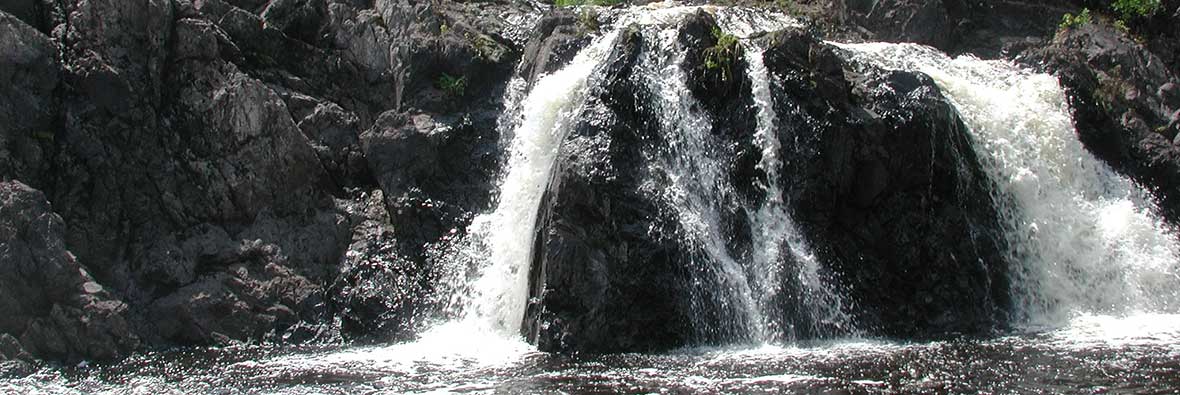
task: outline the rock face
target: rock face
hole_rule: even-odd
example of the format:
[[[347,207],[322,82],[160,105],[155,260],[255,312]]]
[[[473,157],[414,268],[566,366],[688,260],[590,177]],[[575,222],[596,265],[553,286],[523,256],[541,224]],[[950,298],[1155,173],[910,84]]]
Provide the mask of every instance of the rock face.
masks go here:
[[[119,357],[139,344],[164,346],[262,340],[292,341],[394,336],[417,324],[421,288],[407,287],[431,273],[422,248],[469,221],[472,213],[486,207],[499,149],[494,121],[501,111],[500,96],[531,28],[531,6],[502,1],[480,3],[385,1],[364,4],[335,1],[132,1],[46,2],[17,0],[0,2],[0,180],[14,192],[17,179],[43,192],[57,214],[45,210],[46,234],[4,233],[5,248],[19,241],[21,258],[2,263],[21,266],[49,260],[76,275],[17,273],[3,279],[30,285],[3,289],[5,310],[22,312],[3,322],[0,333],[16,347],[3,358],[101,359]],[[5,199],[1,220],[28,228],[31,197]],[[442,76],[462,80],[461,89],[443,89]],[[404,303],[405,309],[376,307]],[[60,292],[47,298],[34,292]]]
[[[0,182],[0,307],[5,312],[0,318],[0,341],[3,345],[3,358],[27,360],[30,355],[47,358],[112,358],[136,348],[139,342],[127,321],[127,305],[115,297],[94,279],[66,248],[63,238],[65,227],[60,216],[54,213],[42,193],[18,181]]]
[[[687,342],[693,332],[685,282],[690,277],[684,264],[692,254],[674,236],[676,225],[657,202],[640,192],[640,184],[649,176],[637,159],[651,148],[640,141],[659,133],[640,124],[653,115],[640,113],[641,89],[629,81],[639,54],[642,37],[636,32],[626,34],[605,63],[604,83],[595,89],[580,119],[584,119],[568,137],[559,160],[561,169],[550,186],[541,209],[531,285],[533,296],[525,326],[526,335],[544,350],[574,350],[594,352],[664,349]],[[590,157],[568,147],[591,147],[604,157]]]
[[[1165,215],[1174,222],[1180,221],[1180,188],[1180,91],[1176,87],[1180,82],[1175,68],[1113,26],[1093,23],[1061,31],[1050,45],[1030,53],[1029,60],[1058,76],[1066,89],[1075,114],[1075,123],[1080,139],[1091,152],[1114,168],[1153,190],[1158,197]]]
[[[766,62],[770,72],[783,77],[781,90],[774,92],[781,124],[790,126],[779,129],[779,141],[795,143],[783,145],[785,188],[794,216],[816,252],[848,289],[862,326],[886,335],[907,337],[985,331],[1003,324],[1008,303],[1007,264],[1004,258],[1003,232],[992,197],[993,188],[973,151],[969,132],[932,80],[920,74],[880,70],[868,65],[847,63],[836,51],[797,31],[772,34]]]

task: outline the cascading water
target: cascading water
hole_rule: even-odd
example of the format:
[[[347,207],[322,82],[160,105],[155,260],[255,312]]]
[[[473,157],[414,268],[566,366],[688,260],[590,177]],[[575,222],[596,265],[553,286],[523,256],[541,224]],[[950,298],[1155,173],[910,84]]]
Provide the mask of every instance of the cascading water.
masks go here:
[[[824,334],[823,325],[847,334],[856,332],[842,297],[834,290],[830,281],[822,276],[818,260],[789,216],[780,183],[782,163],[779,154],[782,145],[778,138],[777,129],[793,125],[779,125],[771,85],[775,79],[768,72],[763,59],[765,49],[749,38],[755,35],[797,25],[796,21],[788,16],[771,13],[749,13],[742,9],[726,9],[717,13],[718,21],[725,30],[743,40],[743,53],[756,113],[756,128],[753,134],[755,145],[760,148],[760,159],[757,168],[766,174],[766,180],[757,182],[765,195],[762,206],[747,209],[752,212],[751,231],[753,238],[753,252],[749,266],[751,272],[750,279],[757,294],[758,309],[762,311],[777,311],[780,294],[795,291],[799,293],[807,331],[813,334]],[[795,331],[791,322],[785,322],[785,317],[771,315],[764,318],[766,327],[758,340],[766,342],[789,340]],[[792,275],[791,269],[797,278],[798,290],[784,289],[783,275]],[[788,267],[782,255],[784,246],[797,267]]]
[[[736,313],[729,327],[702,329],[706,331],[718,331],[713,337],[765,339],[765,319],[757,307],[749,282],[740,264],[727,250],[721,224],[721,212],[736,205],[734,189],[725,176],[724,161],[719,155],[718,143],[711,134],[711,121],[702,112],[685,83],[687,79],[682,64],[684,57],[682,51],[659,50],[674,47],[678,31],[673,24],[649,35],[653,39],[641,50],[644,55],[637,67],[637,74],[652,91],[660,128],[668,138],[659,158],[650,162],[654,173],[668,175],[670,185],[652,185],[649,193],[659,194],[674,209],[685,239],[690,240],[710,258],[695,265],[714,263],[719,267],[697,267],[700,273],[716,272],[716,283],[721,289],[722,307]],[[700,292],[694,292],[694,297],[700,297]],[[709,284],[708,278],[702,283]]]
[[[483,330],[489,330],[505,336],[516,336],[523,318],[528,294],[528,269],[531,259],[535,222],[541,199],[554,167],[559,147],[571,123],[571,117],[584,102],[587,86],[597,65],[608,55],[619,30],[614,30],[600,36],[562,69],[540,79],[520,106],[524,117],[513,132],[506,169],[498,188],[501,192],[495,209],[474,219],[470,228],[469,248],[477,249],[475,254],[486,253],[486,259],[463,307],[461,320]]]
[[[1056,325],[1076,314],[1180,313],[1180,247],[1175,232],[1163,224],[1149,195],[1139,186],[1117,174],[1087,151],[1077,139],[1063,89],[1052,76],[1027,72],[1005,61],[983,61],[967,56],[951,58],[931,48],[916,44],[838,44],[860,59],[883,67],[922,72],[933,77],[974,134],[977,152],[988,161],[988,171],[1001,190],[1012,197],[1003,215],[1008,223],[1012,262],[1019,262],[1014,271],[1013,292],[1021,317],[1031,326]]]
[[[852,58],[886,68],[923,72],[932,77],[969,127],[975,148],[997,188],[995,199],[1002,206],[1014,279],[1012,289],[1023,323],[1056,329],[996,338],[966,338],[948,342],[897,342],[886,340],[830,339],[811,344],[794,343],[796,333],[858,337],[839,279],[829,278],[792,216],[787,186],[795,175],[781,171],[793,142],[777,136],[808,133],[784,122],[794,103],[775,102],[785,78],[770,72],[757,34],[795,25],[790,17],[751,9],[653,5],[600,11],[612,23],[562,68],[537,80],[530,91],[520,75],[510,81],[499,126],[507,151],[494,206],[430,257],[445,265],[438,289],[443,321],[412,341],[390,345],[251,349],[245,346],[152,353],[94,374],[85,363],[66,371],[43,370],[25,378],[8,380],[8,361],[0,359],[0,393],[427,393],[672,392],[681,393],[814,392],[883,393],[1138,392],[1169,393],[1180,387],[1180,319],[1180,241],[1159,218],[1147,193],[1091,156],[1075,136],[1064,94],[1054,77],[1026,72],[1011,63],[948,57],[932,49],[910,44],[839,44]],[[521,339],[519,328],[526,309],[539,213],[549,183],[561,169],[563,143],[590,102],[607,62],[629,28],[644,36],[630,82],[644,87],[644,98],[662,145],[643,160],[648,174],[663,175],[644,184],[644,197],[663,202],[682,242],[692,246],[694,278],[701,306],[722,308],[725,322],[694,323],[732,347],[688,349],[658,354],[567,355],[541,352]],[[686,84],[686,55],[676,36],[680,17],[702,9],[712,13],[723,30],[741,38],[755,125],[745,132],[759,154],[755,204],[743,201],[725,170],[725,143],[715,133],[712,119]],[[751,250],[745,255],[726,244],[725,215],[746,215]],[[774,305],[790,298],[799,317],[787,317]]]
[[[587,86],[596,66],[603,60],[621,29],[638,25],[648,38],[637,66],[638,83],[650,88],[661,132],[669,138],[659,157],[649,162],[654,172],[667,175],[670,185],[652,186],[647,193],[660,196],[674,209],[684,238],[707,256],[707,261],[696,264],[700,286],[720,288],[693,292],[698,310],[722,308],[727,318],[711,324],[699,322],[704,337],[730,341],[763,343],[789,339],[782,317],[766,317],[782,290],[780,278],[786,268],[782,262],[783,246],[799,265],[795,270],[809,317],[844,329],[851,324],[839,297],[820,276],[817,262],[796,230],[784,208],[778,178],[776,126],[765,67],[752,69],[759,127],[754,138],[764,154],[762,166],[770,175],[769,184],[762,187],[768,202],[758,208],[744,208],[754,213],[751,226],[757,252],[750,262],[739,262],[727,250],[719,213],[739,207],[733,186],[725,179],[725,163],[711,134],[711,122],[686,87],[682,51],[666,51],[676,46],[679,20],[701,7],[662,7],[624,11],[616,15],[613,30],[599,37],[564,68],[541,79],[519,106],[523,119],[502,118],[500,123],[514,126],[511,132],[510,154],[499,189],[500,197],[495,210],[475,218],[460,254],[480,266],[476,281],[458,301],[460,322],[514,338],[524,314],[537,211],[543,193],[555,167],[560,144],[571,125],[570,117],[584,105]],[[731,9],[714,10],[725,29],[743,37],[796,24],[790,17]],[[761,65],[760,51],[747,55],[757,67]]]

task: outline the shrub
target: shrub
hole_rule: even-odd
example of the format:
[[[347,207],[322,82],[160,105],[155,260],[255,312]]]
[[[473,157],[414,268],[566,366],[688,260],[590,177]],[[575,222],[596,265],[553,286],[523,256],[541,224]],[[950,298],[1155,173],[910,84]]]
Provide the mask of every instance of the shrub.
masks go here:
[[[600,28],[598,20],[598,12],[591,8],[587,8],[582,10],[578,17],[578,32],[583,35],[589,33],[597,32]]]
[[[1058,28],[1067,29],[1077,27],[1091,22],[1090,10],[1088,8],[1084,8],[1080,13],[1075,16],[1071,13],[1064,14]]]
[[[1142,17],[1154,14],[1160,8],[1160,0],[1114,0],[1111,6],[1116,12],[1118,12],[1123,20],[1128,20],[1137,17]]]
[[[717,43],[709,48],[705,49],[705,57],[704,64],[707,70],[720,70],[723,82],[729,79],[733,62],[737,51],[737,38],[731,34],[726,33],[714,25],[711,32]]]
[[[449,96],[456,98],[461,97],[464,95],[467,82],[465,77],[457,77],[444,73],[437,78],[436,85]]]
[[[555,0],[554,5],[560,7],[581,6],[585,5],[602,6],[613,6],[622,3],[622,0]]]

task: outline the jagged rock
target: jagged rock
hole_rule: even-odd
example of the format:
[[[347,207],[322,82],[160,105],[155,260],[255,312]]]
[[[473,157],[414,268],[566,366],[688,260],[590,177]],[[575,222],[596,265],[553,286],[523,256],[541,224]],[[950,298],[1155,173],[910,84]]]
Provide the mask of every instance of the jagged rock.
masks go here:
[[[588,44],[591,26],[580,26],[588,22],[580,22],[579,17],[561,9],[545,15],[537,24],[537,30],[525,46],[521,59],[520,73],[530,84],[536,81],[543,74],[554,72],[567,63],[576,55],[578,50]],[[593,23],[598,23],[595,18]]]
[[[272,27],[282,32],[288,37],[310,43],[316,42],[327,11],[327,5],[325,0],[270,0],[260,15],[265,24],[264,27]]]
[[[375,177],[385,193],[384,197],[393,222],[398,225],[395,229],[397,239],[409,247],[402,252],[407,256],[420,255],[425,244],[437,241],[453,229],[465,227],[473,213],[486,208],[492,186],[493,171],[497,167],[498,137],[495,133],[494,120],[473,121],[469,119],[439,119],[427,114],[401,114],[389,112],[380,117],[373,128],[363,134],[361,138],[363,148]]]
[[[137,347],[139,342],[126,321],[126,304],[114,297],[96,281],[66,248],[63,238],[64,225],[61,218],[54,213],[42,193],[19,182],[0,182],[0,305],[5,313],[0,318],[0,337],[6,357],[25,360],[29,357],[23,350],[38,357],[62,359],[112,359]],[[19,344],[14,344],[13,338],[19,339]]]
[[[160,337],[183,344],[223,344],[231,340],[246,341],[261,339],[272,339],[299,320],[298,311],[304,303],[313,303],[314,294],[321,290],[305,278],[294,273],[284,266],[282,258],[276,255],[277,247],[257,243],[244,243],[237,258],[243,260],[221,271],[213,272],[153,303],[148,316],[159,332]]]
[[[59,77],[55,45],[49,38],[7,13],[0,11],[0,179],[12,179],[39,180],[46,169],[57,132],[55,125],[55,111],[57,104],[53,94],[58,85]]]
[[[856,1],[850,9],[863,15],[861,22],[869,29],[875,32],[879,38],[890,41],[895,40],[916,42],[939,47],[945,46],[951,38],[947,33],[951,30],[951,21],[943,1],[917,0],[885,0],[881,1]]]
[[[43,26],[45,15],[45,5],[39,0],[0,0],[0,12],[5,12],[17,18],[32,27],[38,30],[44,30]]]
[[[685,286],[691,279],[689,263],[694,253],[675,237],[677,225],[658,202],[640,190],[642,182],[652,177],[642,162],[643,153],[654,148],[645,138],[658,138],[658,127],[651,123],[653,109],[641,106],[647,94],[629,80],[640,52],[641,34],[629,31],[605,63],[603,83],[592,92],[585,112],[577,117],[581,120],[566,140],[540,210],[530,284],[531,296],[524,331],[542,350],[596,352],[657,350],[675,347],[694,340],[689,290]]]
[[[1113,26],[1102,23],[1092,23],[1061,31],[1049,46],[1030,53],[1027,60],[1058,76],[1066,90],[1070,103],[1074,110],[1074,121],[1079,138],[1088,150],[1120,172],[1128,175],[1155,193],[1167,218],[1173,222],[1180,221],[1180,184],[1180,147],[1172,143],[1180,132],[1172,121],[1173,113],[1180,109],[1180,97],[1167,92],[1166,85],[1180,82],[1175,71],[1150,51]]]
[[[782,146],[784,187],[792,213],[811,246],[848,292],[862,326],[887,335],[907,337],[985,331],[1003,324],[1008,305],[1007,266],[1003,253],[1005,245],[995,203],[990,198],[993,187],[974,152],[969,132],[932,80],[921,74],[881,71],[870,66],[850,64],[829,47],[798,31],[786,31],[771,35],[765,61],[770,72],[781,77],[781,90],[775,91],[780,141],[795,143]]]

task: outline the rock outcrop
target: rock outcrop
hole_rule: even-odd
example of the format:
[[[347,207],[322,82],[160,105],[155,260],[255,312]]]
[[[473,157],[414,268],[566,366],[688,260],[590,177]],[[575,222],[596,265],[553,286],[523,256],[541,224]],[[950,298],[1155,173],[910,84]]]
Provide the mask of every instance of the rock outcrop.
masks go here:
[[[54,212],[41,192],[15,181],[0,182],[0,311],[0,345],[4,359],[28,360],[30,356],[58,359],[89,358],[111,358],[119,356],[138,347],[139,341],[128,321],[128,306],[97,282],[67,249],[64,237],[65,227],[61,217]]]
[[[862,327],[885,335],[908,337],[984,331],[1001,326],[1006,320],[1008,286],[1003,231],[999,221],[992,185],[973,150],[970,134],[955,110],[930,78],[920,74],[884,70],[843,60],[837,50],[798,32],[786,31],[770,35],[766,61],[769,71],[782,77],[782,89],[774,92],[780,121],[779,139],[787,143],[782,148],[787,199],[806,239],[849,292]]]
[[[323,0],[254,2],[101,0],[88,2],[8,1],[0,6],[0,181],[37,188],[53,206],[51,233],[38,238],[58,241],[33,243],[23,234],[4,235],[36,257],[53,255],[86,281],[54,274],[15,288],[4,287],[6,311],[18,311],[0,329],[16,347],[3,358],[102,359],[119,357],[140,344],[152,346],[393,336],[420,321],[419,315],[363,308],[396,300],[415,312],[420,289],[405,286],[402,277],[370,275],[412,270],[411,280],[431,273],[422,248],[459,227],[488,204],[491,176],[497,171],[498,136],[495,127],[501,95],[534,21],[532,6],[503,1],[481,3],[390,1],[365,4]],[[31,198],[5,199],[3,221],[22,222]],[[84,283],[90,292],[43,297],[44,307],[31,292],[67,292]],[[442,87],[442,76],[461,81],[459,89]],[[363,325],[381,316],[396,324]],[[401,298],[380,291],[391,287],[401,292]],[[33,265],[13,258],[3,264]]]
[[[1175,68],[1120,30],[1106,23],[1091,23],[1060,31],[1050,45],[1029,53],[1028,61],[1060,78],[1074,110],[1074,120],[1080,140],[1096,156],[1153,191],[1158,198],[1165,215],[1174,222],[1180,221],[1180,171],[1180,87],[1180,79]]]

